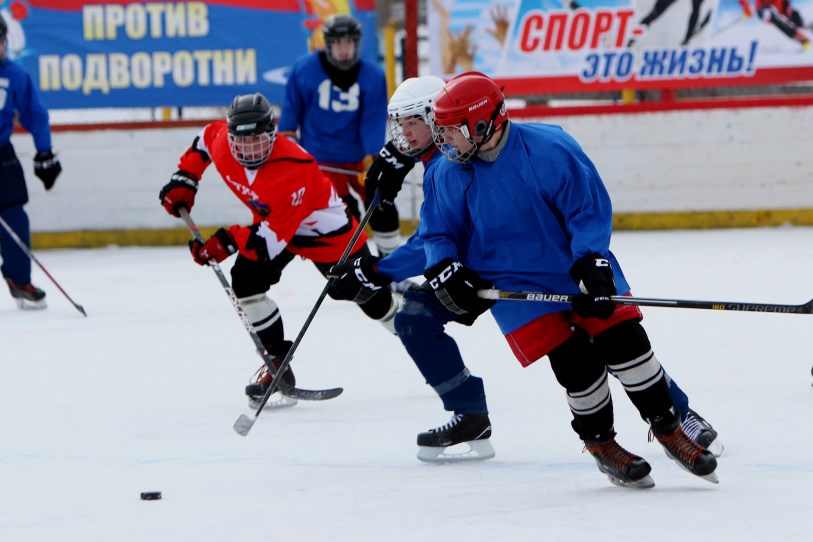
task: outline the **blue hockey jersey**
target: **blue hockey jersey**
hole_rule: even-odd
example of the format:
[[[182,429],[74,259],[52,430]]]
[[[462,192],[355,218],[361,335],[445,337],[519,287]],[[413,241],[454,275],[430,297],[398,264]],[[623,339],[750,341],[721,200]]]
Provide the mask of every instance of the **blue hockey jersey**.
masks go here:
[[[612,227],[612,210],[609,195],[595,167],[575,140],[559,127],[551,125],[510,123],[505,146],[496,161],[491,162],[476,158],[471,164],[461,165],[444,160],[428,173],[434,178],[424,182],[428,189],[422,209],[421,236],[426,253],[426,268],[448,257],[458,260],[501,290],[533,290],[554,293],[578,293],[578,288],[568,273],[577,258],[593,253],[601,254],[610,260],[619,294],[629,292],[629,286],[614,255],[609,250]],[[491,311],[503,333],[509,333],[544,314],[570,309],[568,304],[530,302],[498,301]]]
[[[369,155],[375,157],[385,142],[387,111],[387,88],[383,70],[362,58],[356,82],[345,91],[334,85],[321,63],[318,52],[299,59],[294,65],[286,85],[285,96],[278,125],[278,131],[299,131],[299,143],[320,163],[345,164],[359,162]]]

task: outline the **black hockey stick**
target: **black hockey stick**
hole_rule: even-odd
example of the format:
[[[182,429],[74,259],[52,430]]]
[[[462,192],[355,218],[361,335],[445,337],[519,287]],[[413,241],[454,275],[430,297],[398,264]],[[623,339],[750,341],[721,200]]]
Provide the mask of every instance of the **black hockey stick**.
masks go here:
[[[253,341],[258,353],[273,375],[278,371],[274,366],[272,358],[267,354],[265,348],[256,332],[243,307],[230,285],[223,272],[215,260],[210,260],[209,265],[214,271],[240,319]],[[292,398],[315,401],[333,399],[342,393],[342,388],[336,388],[321,390],[307,390],[291,386],[284,382],[280,382],[278,386],[282,394]],[[202,235],[186,209],[182,208],[179,213],[196,240],[204,242]]]
[[[242,436],[247,436],[263,409],[269,398],[281,381],[282,375],[287,368],[293,355],[326,296],[330,287],[335,279],[329,278],[301,329],[277,371],[256,411],[252,417],[245,414],[240,415],[233,426],[236,432]],[[347,259],[379,201],[381,196],[379,188],[374,196],[342,255],[335,265],[342,265]]]
[[[794,305],[743,302],[667,299],[644,298],[625,296],[611,296],[611,301],[624,305],[631,305],[676,308],[699,309],[727,311],[761,312],[791,314],[813,314],[813,299],[804,304]],[[478,296],[483,299],[567,303],[571,303],[574,295],[570,294],[559,294],[531,291],[506,291],[494,289],[478,291]]]
[[[11,227],[0,216],[0,224],[19,247],[44,273],[59,290],[68,300],[83,316],[88,317],[83,307],[75,302],[52,276],[47,270],[39,261],[32,252],[25,244]]]

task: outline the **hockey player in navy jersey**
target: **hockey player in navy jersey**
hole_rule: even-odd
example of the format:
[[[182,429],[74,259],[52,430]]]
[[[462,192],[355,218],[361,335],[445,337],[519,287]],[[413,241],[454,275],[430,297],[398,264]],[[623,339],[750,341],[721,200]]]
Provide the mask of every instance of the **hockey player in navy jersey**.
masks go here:
[[[295,138],[317,161],[353,214],[358,218],[360,214],[359,204],[350,189],[363,198],[368,199],[359,177],[371,157],[377,154],[385,140],[387,101],[386,81],[382,68],[360,57],[362,30],[358,21],[350,15],[334,15],[326,21],[323,28],[326,49],[305,56],[295,63],[288,78],[279,123],[280,133]],[[380,254],[391,252],[401,243],[398,210],[393,206],[381,206],[371,215],[370,224]]]
[[[405,292],[405,301],[396,316],[396,329],[400,338],[429,385],[438,393],[446,410],[454,412],[451,423],[418,435],[419,458],[428,461],[444,461],[486,459],[493,457],[494,451],[489,441],[491,429],[482,379],[472,375],[465,365],[455,342],[444,330],[446,324],[453,321],[471,325],[477,314],[457,314],[447,309],[431,288],[425,287],[420,290]],[[441,79],[429,76],[405,80],[396,90],[387,109],[391,140],[383,149],[371,168],[366,181],[369,186],[380,189],[382,201],[394,200],[412,161],[419,160],[424,164],[424,192],[430,197],[435,191],[432,185],[437,177],[434,172],[437,166],[445,161],[432,142],[431,125],[431,105],[445,84]],[[333,272],[337,276],[329,293],[334,298],[361,302],[392,282],[423,273],[427,262],[421,235],[424,229],[420,224],[418,230],[405,244],[383,259],[368,256],[349,261]],[[669,390],[680,412],[684,430],[702,445],[721,451],[721,445],[715,442],[717,434],[705,420],[688,407],[688,398],[673,381],[668,380]],[[458,453],[446,449],[464,442],[471,448]]]
[[[7,34],[8,30],[5,20],[0,15],[0,216],[25,244],[30,248],[30,228],[29,219],[24,207],[29,198],[23,170],[10,140],[17,114],[20,124],[33,135],[36,152],[34,159],[34,173],[43,183],[46,190],[50,190],[61,171],[61,165],[52,151],[51,136],[48,113],[30,76],[21,67],[5,57]],[[0,269],[12,296],[21,309],[41,309],[46,307],[45,292],[31,283],[31,259],[14,241],[4,228],[0,228],[0,254],[2,261]]]

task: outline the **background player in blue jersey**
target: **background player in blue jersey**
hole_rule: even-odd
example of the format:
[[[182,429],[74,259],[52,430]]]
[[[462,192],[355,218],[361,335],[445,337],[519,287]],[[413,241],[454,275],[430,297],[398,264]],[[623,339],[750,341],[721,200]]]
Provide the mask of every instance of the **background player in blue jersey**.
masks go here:
[[[418,435],[419,458],[428,461],[446,461],[486,459],[495,455],[489,440],[491,429],[482,379],[472,375],[465,365],[455,342],[444,330],[446,324],[454,320],[471,326],[477,314],[456,314],[447,309],[429,287],[404,293],[405,302],[396,316],[396,329],[401,340],[427,382],[438,393],[446,410],[455,412],[452,424]],[[391,138],[371,167],[366,180],[369,187],[380,188],[383,201],[395,199],[412,160],[420,160],[424,166],[424,192],[430,196],[434,193],[435,167],[446,161],[433,144],[431,129],[431,105],[444,86],[443,80],[430,76],[405,80],[396,90],[388,106],[388,120]],[[370,256],[350,261],[334,271],[337,276],[329,292],[332,297],[362,302],[390,283],[423,273],[427,261],[421,236],[422,230],[420,224],[418,231],[394,252],[382,259]],[[669,390],[680,412],[686,433],[706,448],[715,443],[717,432],[688,406],[688,398],[673,381],[669,380]],[[471,449],[456,452],[448,448],[466,442]],[[718,441],[715,448],[722,451]]]
[[[25,244],[30,248],[30,229],[28,216],[23,207],[29,200],[23,170],[10,141],[14,125],[15,115],[19,115],[19,123],[32,134],[37,152],[34,158],[34,173],[43,183],[46,190],[50,190],[61,171],[61,165],[52,151],[49,116],[30,77],[21,67],[5,57],[8,27],[0,15],[0,216]],[[31,283],[31,261],[26,253],[17,245],[4,228],[0,228],[0,254],[2,261],[0,268],[11,293],[21,309],[45,309],[45,292]]]
[[[360,58],[361,25],[350,15],[334,15],[326,21],[323,28],[325,49],[308,55],[298,60],[294,65],[288,79],[279,124],[280,133],[295,138],[317,161],[353,214],[358,218],[360,214],[359,205],[351,190],[366,200],[365,191],[359,176],[364,170],[365,165],[381,148],[385,141],[387,98],[386,80],[382,69],[373,63]],[[395,206],[379,206],[371,217],[370,224],[379,253],[389,253],[400,244],[399,216]]]

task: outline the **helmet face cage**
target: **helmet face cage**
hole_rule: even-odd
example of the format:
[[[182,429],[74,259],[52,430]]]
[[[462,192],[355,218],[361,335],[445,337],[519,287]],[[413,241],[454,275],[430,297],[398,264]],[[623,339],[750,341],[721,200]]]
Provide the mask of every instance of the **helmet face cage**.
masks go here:
[[[276,136],[275,130],[276,126],[274,115],[270,104],[263,95],[257,93],[253,95],[245,95],[236,97],[230,107],[227,117],[229,147],[232,155],[241,165],[250,169],[256,169],[270,157]]]
[[[254,135],[241,136],[230,133],[228,135],[228,140],[231,153],[236,160],[245,167],[251,169],[256,169],[261,165],[270,157],[275,139],[275,134],[266,132]]]
[[[425,153],[433,144],[432,124],[431,119],[428,115],[417,114],[413,115],[401,116],[390,114],[388,121],[388,129],[390,138],[399,151],[408,156],[417,157]]]
[[[388,105],[388,130],[390,139],[400,152],[410,157],[420,157],[433,147],[432,127],[433,123],[432,105],[445,84],[443,80],[433,75],[406,79],[395,90]]]
[[[445,156],[448,160],[463,164],[469,163],[476,155],[479,149],[479,144],[473,139],[465,121],[461,122],[463,123],[443,126],[434,125],[432,129],[432,134],[434,143]]]
[[[325,22],[323,29],[327,61],[337,69],[345,71],[351,69],[359,62],[360,56],[361,26],[354,18],[348,15],[334,15]],[[353,48],[353,54],[348,58],[340,59],[336,58],[334,49],[337,45],[341,46],[345,44],[352,44]]]

